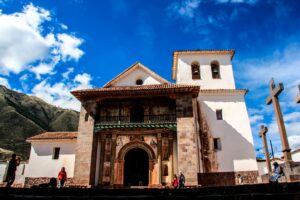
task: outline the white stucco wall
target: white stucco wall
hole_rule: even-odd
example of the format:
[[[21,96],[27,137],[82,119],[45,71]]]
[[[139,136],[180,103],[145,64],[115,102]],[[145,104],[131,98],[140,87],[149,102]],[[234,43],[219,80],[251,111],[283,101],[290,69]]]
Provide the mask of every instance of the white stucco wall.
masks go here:
[[[73,177],[74,173],[75,154],[75,150],[76,141],[68,141],[56,142],[52,141],[46,142],[38,141],[40,142],[31,142],[31,149],[29,161],[25,174],[26,177],[57,177],[61,167],[65,167],[68,177]],[[59,147],[60,149],[59,159],[52,159],[53,151],[54,147]]]
[[[220,138],[221,142],[221,150],[216,152],[219,166],[218,169],[219,172],[237,171],[246,171],[257,170],[256,158],[253,145],[253,139],[248,115],[243,95],[211,96],[212,95],[206,96],[200,95],[198,99],[200,103],[202,115],[204,115],[209,126],[210,131],[214,138]],[[216,110],[222,108],[223,120],[217,120],[216,115]]]
[[[0,182],[1,184],[4,180],[7,166],[8,166],[8,161],[0,161]]]
[[[296,152],[298,153],[292,153],[292,160],[296,162],[300,162],[300,152]]]
[[[137,70],[133,71],[127,75],[127,76],[120,80],[116,83],[115,82],[114,86],[135,86],[136,84],[136,80],[140,79],[143,80],[143,85],[160,84],[162,83],[153,77],[148,73],[145,70],[141,69],[135,69]]]
[[[264,161],[257,161],[257,163],[259,175],[260,176],[268,173],[267,166],[266,167],[266,162]]]
[[[199,55],[192,54],[190,55],[178,55],[177,78],[176,83],[181,84],[191,84],[200,85],[202,89],[235,89],[235,85],[232,67],[230,55],[211,55],[203,54],[205,55],[197,54]],[[200,65],[200,69],[201,79],[192,80],[191,63],[197,60]],[[212,61],[218,61],[220,65],[220,79],[212,79],[211,65],[210,65]]]

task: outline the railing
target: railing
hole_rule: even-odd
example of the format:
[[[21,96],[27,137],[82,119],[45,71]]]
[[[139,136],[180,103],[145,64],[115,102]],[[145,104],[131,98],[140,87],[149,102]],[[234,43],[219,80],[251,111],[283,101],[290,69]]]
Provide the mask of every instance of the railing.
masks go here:
[[[105,116],[99,117],[99,118],[96,122],[96,124],[121,124],[140,123],[161,123],[176,122],[176,115],[145,115],[141,117],[130,118],[130,116]]]

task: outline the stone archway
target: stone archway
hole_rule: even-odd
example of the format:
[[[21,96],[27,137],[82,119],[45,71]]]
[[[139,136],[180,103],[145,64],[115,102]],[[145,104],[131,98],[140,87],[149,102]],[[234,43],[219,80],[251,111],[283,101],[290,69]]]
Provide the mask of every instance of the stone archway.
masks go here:
[[[144,183],[144,185],[151,185],[152,181],[153,171],[156,158],[155,154],[153,150],[149,145],[144,142],[140,141],[134,141],[128,143],[121,148],[115,161],[115,184],[118,185],[123,185],[124,183],[125,171],[125,158],[128,153],[132,152],[136,149],[137,150],[143,151],[147,155],[148,163],[147,169],[149,169],[148,178],[148,184]]]
[[[129,150],[126,154],[124,160],[124,177],[123,182],[124,186],[148,186],[149,182],[149,160],[147,152],[140,148],[136,148]]]

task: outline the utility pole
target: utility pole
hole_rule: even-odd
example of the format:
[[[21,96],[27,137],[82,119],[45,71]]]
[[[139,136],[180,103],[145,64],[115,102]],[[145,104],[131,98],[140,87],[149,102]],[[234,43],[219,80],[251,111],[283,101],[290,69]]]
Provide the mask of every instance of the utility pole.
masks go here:
[[[272,157],[274,160],[274,154],[272,142],[270,139],[270,144]]]

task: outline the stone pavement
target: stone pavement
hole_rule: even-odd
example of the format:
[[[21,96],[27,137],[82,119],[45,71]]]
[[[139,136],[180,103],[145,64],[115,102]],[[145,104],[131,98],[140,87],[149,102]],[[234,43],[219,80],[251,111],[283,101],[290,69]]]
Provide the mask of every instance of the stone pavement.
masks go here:
[[[70,199],[74,200],[79,199],[199,199],[204,200],[208,199],[213,200],[263,200],[270,199],[275,200],[279,199],[296,200],[300,199],[300,182],[294,183],[282,183],[275,185],[265,184],[247,185],[220,187],[208,187],[184,189],[180,190],[168,189],[108,189],[86,188],[64,188],[60,189],[54,188],[0,188],[0,199]]]

